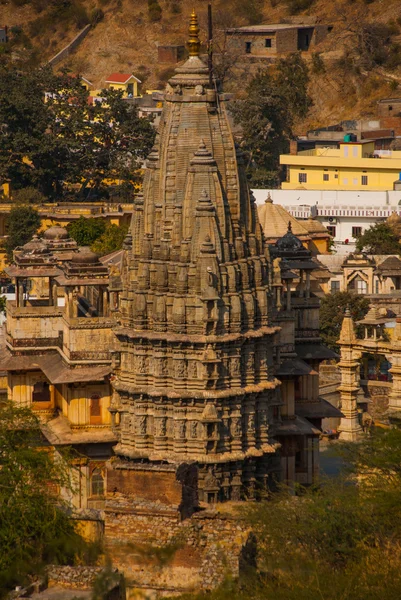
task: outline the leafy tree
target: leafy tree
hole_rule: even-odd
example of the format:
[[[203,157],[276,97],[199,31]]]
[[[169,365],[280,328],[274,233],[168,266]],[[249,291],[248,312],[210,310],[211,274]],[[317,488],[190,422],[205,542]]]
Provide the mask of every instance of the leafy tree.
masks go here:
[[[321,301],[320,308],[320,334],[324,343],[334,351],[338,351],[339,347],[337,343],[339,338],[345,310],[348,306],[352,317],[355,321],[363,319],[369,308],[369,301],[366,297],[348,292],[335,292],[337,293],[325,295]]]
[[[60,500],[58,492],[61,486],[66,488],[70,487],[67,465],[61,455],[56,462],[49,451],[43,449],[44,441],[41,434],[39,421],[29,408],[16,406],[10,402],[0,405],[0,597],[13,586],[26,582],[28,576],[38,573],[44,565],[51,563],[70,563],[85,550],[85,543],[76,532],[74,525],[66,511],[67,506]]]
[[[280,154],[287,152],[289,148],[289,142],[293,135],[293,127],[296,121],[305,117],[312,103],[307,91],[309,79],[308,68],[300,53],[294,53],[277,62],[276,70],[272,72],[268,69],[260,70],[250,82],[246,89],[245,98],[235,103],[232,109],[234,121],[242,127],[242,147],[247,156],[247,169],[252,182],[254,176],[259,180],[261,171],[280,173],[279,160]],[[271,174],[266,177],[271,178]]]
[[[122,248],[123,242],[126,235],[128,231],[128,226],[121,227],[114,224],[108,224],[103,234],[92,244],[91,249],[99,255],[102,256],[113,252]]]
[[[35,187],[30,186],[28,187],[16,190],[12,195],[12,199],[14,203],[19,204],[25,205],[34,204],[38,205],[42,204],[46,201],[46,197]]]
[[[297,487],[294,494],[289,494],[285,488],[262,502],[248,504],[240,511],[257,536],[257,569],[247,568],[238,581],[228,581],[217,591],[196,597],[211,600],[346,600],[390,600],[401,595],[401,558],[399,550],[401,542],[401,509],[399,499],[401,491],[401,431],[394,429],[383,432],[375,431],[362,442],[341,446],[340,452],[346,465],[341,474],[331,480],[322,479],[317,485],[307,488]]]
[[[5,245],[8,260],[12,261],[13,255],[13,251],[16,247],[21,246],[28,242],[38,230],[41,224],[41,219],[38,211],[31,206],[23,205],[17,205],[12,208],[8,216],[7,221],[8,234]]]
[[[141,176],[140,169],[143,160],[153,144],[155,132],[149,120],[138,118],[137,109],[121,98],[121,92],[114,90],[103,90],[102,95],[103,100],[90,104],[87,90],[81,86],[80,79],[64,73],[55,76],[49,68],[24,72],[14,67],[4,66],[0,68],[0,121],[2,128],[0,139],[0,181],[9,179],[13,189],[32,186],[40,190],[48,198],[59,198],[65,193],[81,198],[90,194],[94,197],[108,193],[108,184],[116,181],[134,188]]]
[[[67,226],[67,230],[70,236],[76,241],[79,246],[90,246],[105,233],[106,227],[106,223],[104,219],[94,219],[92,218],[88,219],[82,216],[78,220],[70,222]]]
[[[392,228],[388,223],[379,222],[367,229],[362,235],[357,238],[356,245],[356,249],[359,251],[364,251],[370,254],[401,254],[401,248],[398,237]]]

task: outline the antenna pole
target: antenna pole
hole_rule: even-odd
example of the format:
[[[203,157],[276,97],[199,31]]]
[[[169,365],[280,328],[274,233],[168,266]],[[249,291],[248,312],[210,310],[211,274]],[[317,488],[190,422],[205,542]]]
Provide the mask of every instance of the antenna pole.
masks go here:
[[[211,2],[208,5],[208,42],[207,46],[208,54],[208,60],[209,80],[210,86],[213,87],[213,50],[212,46],[213,34],[212,9]]]

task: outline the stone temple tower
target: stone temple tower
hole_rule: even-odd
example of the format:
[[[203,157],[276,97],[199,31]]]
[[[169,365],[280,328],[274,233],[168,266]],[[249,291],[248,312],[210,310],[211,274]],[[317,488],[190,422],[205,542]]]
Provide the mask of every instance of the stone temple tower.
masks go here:
[[[197,18],[194,12],[191,17],[188,60],[178,68],[166,87],[164,107],[156,144],[148,158],[142,195],[136,197],[130,232],[125,242],[126,258],[118,320],[112,414],[119,413],[119,442],[115,450],[120,459],[119,469],[149,468],[154,473],[169,466],[179,469],[182,464],[197,465],[197,490],[200,500],[211,502],[250,497],[269,486],[271,475],[280,468],[272,434],[280,400],[273,368],[275,338],[279,328],[270,324],[271,281],[269,253],[264,243],[253,199],[248,188],[240,153],[235,146],[226,111],[227,96],[219,91],[217,83],[210,84],[208,68],[199,57],[200,44]]]

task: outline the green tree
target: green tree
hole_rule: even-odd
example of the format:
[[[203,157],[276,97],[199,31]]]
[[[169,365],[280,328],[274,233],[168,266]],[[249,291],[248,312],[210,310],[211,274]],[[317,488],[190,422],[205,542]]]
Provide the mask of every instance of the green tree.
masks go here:
[[[361,236],[357,237],[356,246],[357,251],[364,251],[370,254],[376,254],[380,255],[385,254],[400,254],[401,248],[398,237],[392,228],[388,223],[383,222],[370,226]]]
[[[106,229],[106,223],[104,219],[100,219],[86,218],[82,216],[78,220],[70,222],[67,226],[67,230],[70,236],[76,241],[79,246],[90,246],[99,238],[103,235]]]
[[[36,574],[48,563],[64,564],[71,563],[86,550],[85,544],[75,530],[74,524],[67,512],[67,505],[60,500],[59,487],[70,488],[68,465],[60,455],[56,462],[49,451],[43,448],[44,444],[39,421],[29,408],[17,406],[11,402],[0,405],[0,597],[13,586],[26,582],[28,576]]]
[[[234,120],[242,129],[242,140],[241,145],[247,157],[247,166],[248,176],[253,180],[261,181],[261,172],[266,171],[266,180],[272,180],[272,173],[276,173],[276,180],[281,172],[279,161],[280,154],[287,152],[289,148],[289,142],[293,135],[294,124],[300,119],[304,118],[312,104],[311,99],[307,91],[309,79],[308,68],[300,53],[294,53],[283,59],[279,60],[274,72],[268,69],[260,70],[250,82],[246,89],[245,98],[235,103],[232,109]]]
[[[319,320],[320,332],[324,344],[335,351],[339,349],[338,343],[345,311],[348,306],[352,317],[355,321],[362,319],[369,309],[369,301],[366,297],[348,292],[337,292],[335,293],[326,295],[321,299]]]
[[[298,486],[293,494],[284,488],[259,503],[250,503],[240,509],[242,517],[257,535],[257,568],[244,569],[239,581],[228,581],[213,593],[196,596],[205,600],[366,600],[391,600],[401,595],[401,556],[399,550],[401,542],[401,508],[399,500],[401,492],[401,430],[394,429],[385,431],[375,431],[359,444],[340,445],[340,453],[346,466],[339,475],[331,480],[323,479],[316,485],[308,488]]]
[[[12,194],[12,201],[17,204],[27,205],[32,204],[40,205],[46,202],[46,198],[36,187],[29,186],[29,187],[18,189]]]
[[[89,93],[81,84],[79,77],[73,77],[67,73],[56,75],[48,68],[26,72],[16,68],[3,65],[0,69],[0,121],[2,128],[0,139],[0,180],[10,180],[13,189],[35,187],[48,198],[60,198],[64,193],[80,199],[89,195],[93,197],[108,193],[108,184],[117,181],[128,186],[132,190],[140,180],[142,162],[153,144],[155,132],[149,120],[138,118],[137,108],[121,98],[121,92],[114,90],[103,90],[101,99],[92,105],[89,101]]]
[[[105,255],[121,249],[123,244],[124,239],[128,231],[128,226],[123,226],[121,227],[114,224],[108,224],[103,234],[91,245],[91,249],[95,252],[100,256],[104,256]]]
[[[11,263],[13,256],[13,251],[16,247],[21,246],[28,242],[38,230],[41,224],[41,219],[37,210],[31,206],[21,205],[17,205],[12,208],[7,218],[7,230],[8,232],[5,247],[8,259]]]

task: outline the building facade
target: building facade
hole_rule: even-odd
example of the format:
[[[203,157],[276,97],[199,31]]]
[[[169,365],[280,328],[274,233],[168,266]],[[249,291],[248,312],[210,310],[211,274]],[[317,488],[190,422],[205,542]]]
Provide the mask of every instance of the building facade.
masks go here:
[[[254,189],[253,192],[258,206],[262,206],[269,193],[275,204],[279,204],[302,224],[311,216],[327,229],[333,240],[333,248],[338,256],[340,253],[343,257],[349,253],[355,251],[356,238],[378,222],[383,222],[393,215],[401,216],[401,191],[354,191],[310,190],[298,189],[290,190],[266,189],[260,190]]]
[[[302,51],[307,51],[311,47],[317,46],[329,33],[332,29],[331,26],[311,24],[310,25],[298,24],[283,23],[279,24],[256,25],[227,29],[226,33],[228,37],[228,49],[234,52],[257,58],[271,58],[281,54]]]
[[[287,167],[287,179],[282,184],[282,190],[293,190],[298,188],[310,190],[371,190],[384,191],[396,189],[400,177],[401,165],[401,151],[385,150],[375,150],[375,141],[369,140],[363,140],[358,142],[344,142],[339,144],[339,148],[327,147],[317,147],[311,150],[302,150],[295,155],[291,154],[280,155],[280,164]]]

